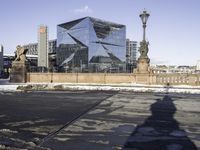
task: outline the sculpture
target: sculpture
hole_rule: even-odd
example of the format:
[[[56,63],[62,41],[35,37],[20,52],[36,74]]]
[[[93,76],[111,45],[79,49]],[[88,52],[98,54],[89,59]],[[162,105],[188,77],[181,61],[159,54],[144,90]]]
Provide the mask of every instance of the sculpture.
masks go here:
[[[148,48],[149,42],[147,42],[143,40],[144,41],[140,42],[140,46],[139,50],[140,54],[140,58],[148,58],[148,55],[147,54],[149,49]]]
[[[25,49],[19,45],[16,47],[16,51],[15,54],[16,56],[15,61],[25,62],[26,60],[26,56],[25,56],[27,52],[27,49]]]
[[[27,64],[28,66],[26,59],[26,54],[28,50],[29,49],[25,49],[19,45],[16,48],[15,55],[15,59],[12,63],[12,66],[10,74],[10,82],[19,83],[25,83],[27,80]]]

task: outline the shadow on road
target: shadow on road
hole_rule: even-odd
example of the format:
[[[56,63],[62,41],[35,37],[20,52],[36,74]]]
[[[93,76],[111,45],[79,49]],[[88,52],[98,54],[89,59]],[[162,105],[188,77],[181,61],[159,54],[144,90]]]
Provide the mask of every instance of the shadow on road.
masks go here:
[[[152,115],[146,119],[144,123],[141,125],[137,126],[133,133],[130,136],[124,146],[124,149],[127,150],[131,149],[136,150],[197,150],[197,148],[191,140],[187,137],[187,133],[182,129],[179,127],[179,123],[174,119],[174,115],[176,111],[176,108],[171,97],[169,95],[165,95],[162,100],[158,98],[156,102],[152,104],[150,109],[152,113]]]

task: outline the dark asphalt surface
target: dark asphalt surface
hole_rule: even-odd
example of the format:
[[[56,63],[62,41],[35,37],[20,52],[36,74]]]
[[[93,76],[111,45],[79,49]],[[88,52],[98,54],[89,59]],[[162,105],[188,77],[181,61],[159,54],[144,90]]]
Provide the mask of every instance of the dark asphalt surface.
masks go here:
[[[0,79],[0,85],[6,85],[10,84],[9,81],[9,79]]]
[[[113,92],[94,92],[79,91],[75,92],[45,92],[23,93],[0,93],[0,127],[1,131],[0,140],[0,144],[9,146],[14,147],[24,148],[25,144],[27,146],[26,142],[33,142],[39,144],[44,137],[48,135],[48,134],[57,130],[65,124],[78,116],[92,106],[97,103],[113,95]],[[18,142],[19,140],[23,140],[19,143]],[[9,129],[9,131],[5,131]],[[9,139],[13,138],[13,140]]]
[[[167,94],[143,93],[122,92],[84,91],[64,91],[62,92],[56,91],[54,92],[6,93],[0,92],[0,149],[17,150],[26,148],[32,150],[45,150],[49,149],[58,150],[108,150],[112,149],[117,150],[123,149],[128,150],[196,150],[200,149],[200,95]],[[43,139],[58,130],[63,129],[48,138],[43,142]],[[68,126],[64,126],[75,118],[77,120]]]
[[[0,86],[3,85],[23,85],[25,83],[10,83],[10,79],[9,78],[7,79],[0,79]]]

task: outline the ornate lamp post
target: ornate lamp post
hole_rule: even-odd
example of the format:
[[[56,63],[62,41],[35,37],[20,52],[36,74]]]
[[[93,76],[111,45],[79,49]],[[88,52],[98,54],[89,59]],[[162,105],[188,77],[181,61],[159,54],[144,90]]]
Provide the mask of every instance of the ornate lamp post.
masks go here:
[[[143,11],[143,13],[139,15],[142,21],[143,25],[143,41],[145,41],[146,31],[146,24],[148,19],[150,15],[151,14],[149,14],[145,11]]]
[[[139,51],[140,53],[140,57],[138,58],[137,65],[137,69],[138,73],[148,73],[149,71],[149,66],[150,60],[147,54],[148,54],[148,48],[149,42],[146,41],[146,24],[148,19],[150,15],[151,14],[149,14],[145,11],[143,11],[143,13],[139,15],[142,21],[143,25],[143,39],[140,43]]]

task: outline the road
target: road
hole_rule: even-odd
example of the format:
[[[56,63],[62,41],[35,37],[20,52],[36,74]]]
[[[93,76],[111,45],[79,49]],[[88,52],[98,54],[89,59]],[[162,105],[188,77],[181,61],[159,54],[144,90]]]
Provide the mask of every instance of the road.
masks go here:
[[[0,79],[0,85],[6,85],[10,84],[9,81],[9,79]]]
[[[90,149],[101,150],[108,150],[112,149],[117,150],[122,149],[129,150],[195,150],[200,149],[200,95],[161,94],[155,93],[110,92],[95,91],[57,91],[53,92],[6,93],[4,92],[0,93],[0,149],[33,149],[44,150],[48,149],[59,150],[86,150]]]

